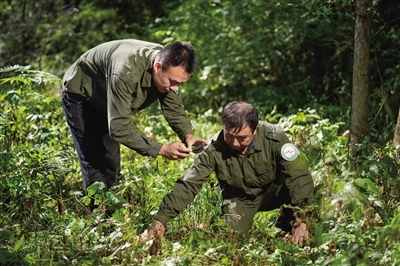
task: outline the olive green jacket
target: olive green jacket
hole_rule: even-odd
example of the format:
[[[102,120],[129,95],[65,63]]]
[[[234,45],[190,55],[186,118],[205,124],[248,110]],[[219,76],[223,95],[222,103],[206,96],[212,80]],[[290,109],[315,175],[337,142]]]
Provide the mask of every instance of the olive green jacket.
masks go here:
[[[309,205],[313,199],[313,181],[306,161],[300,156],[292,158],[288,161],[282,157],[282,146],[286,143],[290,143],[288,138],[280,128],[267,122],[260,122],[256,135],[247,155],[243,156],[231,148],[225,143],[222,130],[217,134],[215,140],[196,157],[193,164],[184,172],[176,182],[174,188],[163,199],[155,219],[165,224],[171,219],[177,216],[186,206],[192,202],[204,183],[209,181],[210,175],[214,172],[218,180],[223,198],[252,198],[260,196],[266,191],[273,181],[275,184],[277,180],[288,187],[293,205]]]
[[[104,112],[108,119],[110,136],[117,141],[143,155],[157,156],[162,144],[146,136],[138,129],[131,116],[158,100],[163,114],[170,126],[177,134],[182,141],[187,134],[193,134],[192,125],[184,109],[180,92],[160,93],[152,80],[152,67],[157,53],[162,49],[162,45],[131,39],[103,43],[91,49],[82,55],[66,72],[63,79],[63,90],[71,95],[84,98]]]

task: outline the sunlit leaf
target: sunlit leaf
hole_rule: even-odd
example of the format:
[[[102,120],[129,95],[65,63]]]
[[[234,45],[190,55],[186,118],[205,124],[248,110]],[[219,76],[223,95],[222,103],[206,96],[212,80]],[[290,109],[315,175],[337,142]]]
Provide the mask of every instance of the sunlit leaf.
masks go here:
[[[14,246],[13,251],[17,251],[21,248],[25,241],[25,238],[23,234]]]
[[[109,200],[112,205],[118,208],[119,208],[124,204],[128,202],[122,197],[115,193],[111,191],[107,191],[106,195],[108,200]]]
[[[366,191],[378,194],[380,192],[379,188],[371,179],[367,178],[358,178],[354,180],[354,184],[359,187],[364,188]]]

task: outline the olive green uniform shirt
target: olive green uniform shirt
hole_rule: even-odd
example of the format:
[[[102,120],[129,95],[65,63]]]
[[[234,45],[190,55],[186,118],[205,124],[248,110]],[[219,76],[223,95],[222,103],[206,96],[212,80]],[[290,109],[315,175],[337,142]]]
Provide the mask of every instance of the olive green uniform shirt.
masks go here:
[[[290,141],[281,129],[267,122],[260,122],[257,132],[254,138],[254,143],[245,156],[230,148],[223,139],[223,131],[218,132],[216,139],[201,153],[196,157],[194,163],[181,176],[176,182],[174,188],[163,199],[155,219],[165,224],[171,219],[177,216],[186,206],[192,202],[204,183],[209,181],[210,175],[214,172],[218,180],[223,198],[254,198],[262,195],[276,178],[280,179],[282,183],[288,187],[292,205],[303,205],[310,204],[313,198],[313,181],[306,161],[300,156],[291,161],[284,159],[281,152],[282,146]]]
[[[107,115],[110,136],[118,142],[134,150],[143,155],[157,156],[162,144],[144,135],[137,127],[131,118],[132,115],[145,108],[158,99],[162,112],[170,126],[177,134],[182,141],[187,134],[193,134],[191,123],[185,111],[179,91],[164,93],[159,92],[152,79],[152,68],[156,55],[163,47],[158,44],[130,39],[107,42],[94,47],[82,55],[67,71],[63,79],[63,90],[69,94],[87,100]]]

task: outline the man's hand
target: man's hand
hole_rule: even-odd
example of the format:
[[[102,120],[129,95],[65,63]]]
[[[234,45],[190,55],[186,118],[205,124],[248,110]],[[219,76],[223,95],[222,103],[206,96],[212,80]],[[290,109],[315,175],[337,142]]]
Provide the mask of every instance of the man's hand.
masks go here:
[[[208,144],[208,142],[207,141],[203,139],[198,137],[191,134],[187,134],[185,138],[185,142],[188,148],[191,148],[193,146],[198,146],[204,144]],[[200,153],[203,149],[199,149],[192,152],[196,153]]]
[[[300,247],[303,246],[303,240],[309,236],[309,232],[307,226],[305,222],[305,217],[306,219],[305,213],[300,210],[299,210],[295,212],[294,211],[294,216],[295,220],[292,224],[292,228],[291,232],[292,238],[292,242],[299,245]]]
[[[146,230],[141,234],[140,241],[144,243],[148,241],[156,236],[160,237],[164,236],[165,232],[165,227],[160,221],[156,220],[155,220],[154,224],[148,229]]]
[[[291,240],[292,242],[299,245],[300,247],[303,246],[303,239],[307,238],[309,234],[307,227],[307,226],[305,223],[301,222],[297,227],[293,226],[292,228],[291,235],[292,233]]]
[[[178,142],[173,142],[168,144],[164,144],[161,148],[159,152],[159,155],[163,156],[165,158],[172,160],[182,159],[187,157],[191,154],[191,149],[187,147],[184,143]]]
[[[309,231],[308,233],[307,225],[304,221],[305,219],[305,215],[299,207],[295,207],[282,205],[280,209],[280,213],[281,215],[278,221],[277,226],[288,233],[285,237],[285,239],[299,245],[299,246],[303,246],[303,240],[309,236]]]

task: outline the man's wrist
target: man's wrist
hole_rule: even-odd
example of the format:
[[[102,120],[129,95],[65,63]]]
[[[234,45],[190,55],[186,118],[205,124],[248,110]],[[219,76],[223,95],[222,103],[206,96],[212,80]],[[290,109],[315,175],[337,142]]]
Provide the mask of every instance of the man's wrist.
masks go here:
[[[162,214],[158,213],[155,217],[154,220],[159,222],[163,224],[164,226],[165,228],[166,226],[166,225],[170,219],[171,218],[169,218],[166,216]]]

